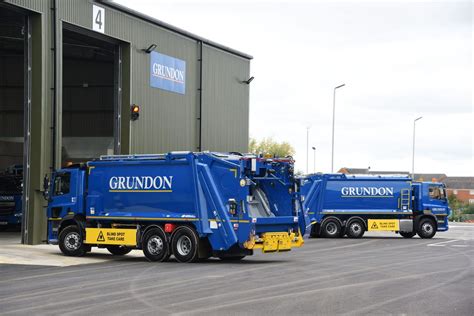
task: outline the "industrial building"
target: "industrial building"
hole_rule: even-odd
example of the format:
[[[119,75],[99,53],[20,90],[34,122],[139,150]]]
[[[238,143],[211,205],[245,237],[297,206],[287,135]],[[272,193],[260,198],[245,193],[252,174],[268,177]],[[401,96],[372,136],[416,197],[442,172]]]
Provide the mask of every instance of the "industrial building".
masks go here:
[[[103,154],[156,153],[171,151],[247,151],[249,124],[249,84],[251,56],[200,37],[112,2],[85,0],[7,0],[0,3],[0,171],[13,165],[23,166],[23,209],[22,242],[30,244],[42,243],[46,238],[46,222],[45,201],[42,196],[44,176],[59,167],[95,158]],[[138,119],[130,112],[134,104],[139,115]]]

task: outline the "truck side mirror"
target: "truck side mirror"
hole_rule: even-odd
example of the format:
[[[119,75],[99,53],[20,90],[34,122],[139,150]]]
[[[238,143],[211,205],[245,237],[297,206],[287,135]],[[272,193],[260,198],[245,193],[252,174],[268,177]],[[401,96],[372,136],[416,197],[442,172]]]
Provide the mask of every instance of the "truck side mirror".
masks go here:
[[[47,174],[46,174],[43,179],[43,195],[44,199],[48,201],[49,199],[49,179]]]

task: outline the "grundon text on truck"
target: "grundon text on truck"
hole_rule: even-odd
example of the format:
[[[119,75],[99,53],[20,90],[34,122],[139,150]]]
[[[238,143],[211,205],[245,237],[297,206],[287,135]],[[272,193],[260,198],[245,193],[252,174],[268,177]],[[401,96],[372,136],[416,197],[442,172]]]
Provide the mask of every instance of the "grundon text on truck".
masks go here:
[[[448,217],[451,211],[448,205],[445,185],[441,183],[425,182],[413,182],[410,177],[402,176],[356,176],[341,174],[314,174],[301,179],[301,191],[304,207],[310,217],[311,225],[311,237],[341,237],[345,235],[352,238],[361,238],[366,231],[393,231],[406,238],[411,238],[417,234],[422,238],[432,238],[437,231],[448,231]]]
[[[57,244],[65,255],[76,256],[84,255],[94,246],[106,248],[114,255],[124,255],[132,249],[141,249],[150,261],[165,261],[172,255],[180,262],[192,262],[202,258],[217,257],[223,259],[239,260],[259,249],[265,252],[287,251],[303,245],[303,235],[310,219],[303,212],[291,158],[270,159],[238,154],[174,152],[160,155],[123,155],[103,156],[98,160],[58,170],[52,175],[48,194],[48,243]]]

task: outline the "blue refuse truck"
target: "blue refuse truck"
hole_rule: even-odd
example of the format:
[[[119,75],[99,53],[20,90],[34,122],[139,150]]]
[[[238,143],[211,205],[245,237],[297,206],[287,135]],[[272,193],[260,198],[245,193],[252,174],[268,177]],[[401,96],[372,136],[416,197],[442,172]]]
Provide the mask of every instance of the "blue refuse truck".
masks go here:
[[[124,255],[132,249],[142,249],[145,256],[152,261],[165,261],[172,255],[180,262],[191,262],[204,258],[214,257],[237,260],[252,254],[254,249],[260,249],[264,252],[279,252],[302,246],[305,229],[309,224],[309,218],[304,214],[295,176],[292,159],[264,158],[237,154],[174,152],[160,155],[122,155],[104,156],[97,160],[59,170],[53,174],[50,181],[46,181],[48,204],[48,243],[57,244],[65,255],[82,256],[96,246],[106,248],[114,255]]]
[[[5,230],[10,227],[18,227],[21,225],[22,217],[22,176],[13,174],[2,174],[0,177],[0,231]]]
[[[448,231],[448,217],[451,211],[448,205],[445,185],[441,183],[425,182],[415,182],[408,176],[360,176],[340,174],[313,174],[300,179],[300,187],[304,208],[308,213],[311,223],[310,237],[341,237],[345,235],[352,238],[361,238],[366,231],[393,231],[406,238],[411,238],[417,234],[422,238],[432,238],[437,231]]]

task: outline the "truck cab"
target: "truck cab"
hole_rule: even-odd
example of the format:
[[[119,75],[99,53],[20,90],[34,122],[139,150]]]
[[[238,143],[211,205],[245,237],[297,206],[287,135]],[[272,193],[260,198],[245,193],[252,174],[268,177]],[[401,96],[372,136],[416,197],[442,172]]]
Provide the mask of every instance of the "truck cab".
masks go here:
[[[446,188],[443,183],[431,182],[413,182],[413,193],[414,208],[417,212],[432,216],[436,218],[437,228],[438,231],[444,231],[448,230],[448,218],[451,213],[448,203]]]
[[[48,193],[48,209],[47,207],[49,243],[57,244],[57,234],[60,228],[60,225],[66,225],[74,223],[78,223],[85,218],[84,211],[84,180],[85,166],[74,166],[68,168],[60,169],[55,172],[51,180],[50,189]]]

